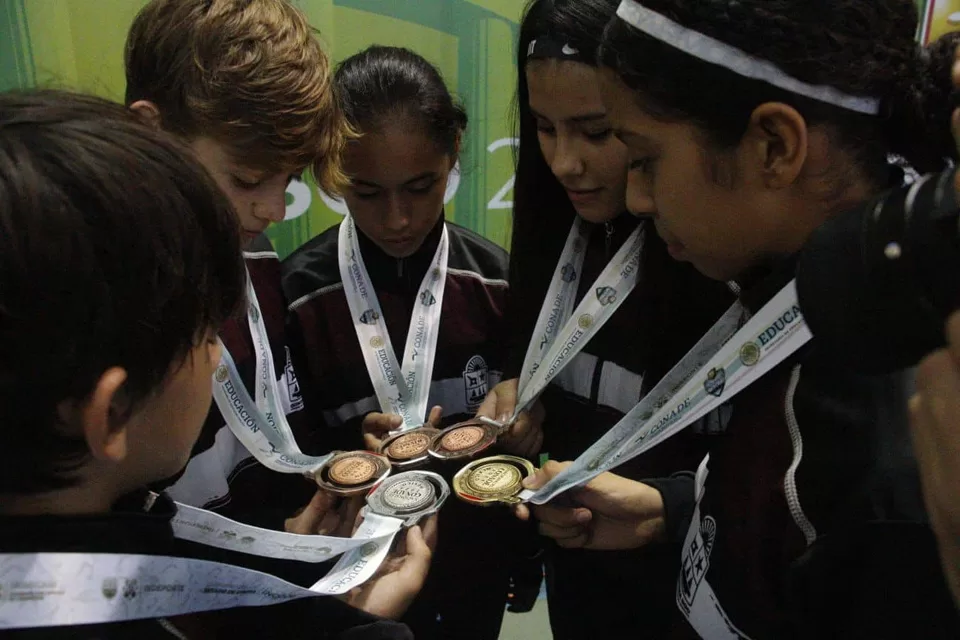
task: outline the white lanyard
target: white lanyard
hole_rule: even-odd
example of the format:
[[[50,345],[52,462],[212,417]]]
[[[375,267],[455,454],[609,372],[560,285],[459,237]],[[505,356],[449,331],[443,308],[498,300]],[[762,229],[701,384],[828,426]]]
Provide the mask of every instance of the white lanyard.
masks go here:
[[[609,431],[567,468],[538,490],[522,492],[521,499],[542,505],[570,488],[584,484],[601,473],[627,461],[656,446],[736,395],[803,346],[812,337],[798,306],[795,281],[791,281],[739,330],[735,331],[743,310],[739,303],[734,305],[657,385],[654,389]]]
[[[645,234],[643,226],[636,228],[602,272],[576,309],[571,311],[577,293],[591,227],[578,216],[574,222],[554,273],[536,324],[524,361],[519,383],[517,406],[513,418],[531,405],[545,388],[582,349],[610,318],[636,286],[640,273],[640,263]]]
[[[245,525],[204,510],[177,504],[178,510],[171,522],[175,537],[223,549],[267,557],[317,563],[345,554],[326,576],[307,589],[262,572],[206,560],[175,557],[101,553],[34,553],[0,554],[0,629],[100,623],[170,616],[240,606],[263,606],[301,598],[343,594],[368,580],[380,567],[404,521],[368,511],[353,538],[293,534]]]
[[[446,280],[449,251],[448,231],[445,224],[436,252],[420,286],[412,313],[401,368],[396,356],[376,293],[364,264],[353,219],[348,215],[341,224],[338,239],[338,261],[345,294],[366,366],[382,411],[400,415],[403,420],[402,430],[421,426],[427,416],[427,408]]]
[[[266,328],[252,282],[247,274],[247,317],[256,355],[255,400],[250,397],[229,351],[221,341],[221,361],[214,374],[213,395],[219,409],[231,431],[259,462],[272,470],[284,473],[309,473],[318,469],[330,458],[330,454],[318,457],[308,456],[302,453],[297,444],[280,402],[274,365]]]

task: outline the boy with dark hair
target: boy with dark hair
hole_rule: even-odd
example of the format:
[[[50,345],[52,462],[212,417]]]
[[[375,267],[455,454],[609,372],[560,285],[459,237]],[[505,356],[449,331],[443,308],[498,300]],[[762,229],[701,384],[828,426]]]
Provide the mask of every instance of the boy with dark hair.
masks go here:
[[[211,552],[211,548],[176,539],[171,523],[178,507],[166,496],[149,493],[144,487],[177,473],[187,461],[211,402],[211,377],[221,358],[217,332],[244,300],[245,273],[240,253],[241,238],[232,206],[185,147],[155,128],[144,127],[126,108],[94,98],[54,92],[0,94],[0,637],[46,638],[216,638],[217,637],[366,638],[410,638],[405,627],[365,614],[333,598],[308,598],[265,607],[246,607],[170,619],[151,617],[149,611],[169,610],[140,604],[141,613],[124,617],[146,599],[150,605],[176,599],[178,591],[146,588],[158,576],[127,570],[65,602],[60,596],[117,555],[209,559],[214,556],[235,568],[249,564],[249,555]],[[352,593],[351,600],[370,611],[402,611],[421,583],[431,556],[418,528],[410,529],[405,543],[408,554],[393,571]],[[37,553],[90,553],[90,566],[77,573],[52,569],[40,583],[24,582],[16,573],[23,568],[44,565]],[[87,616],[91,608],[111,603],[101,618],[70,627],[71,620],[54,618],[71,607]],[[183,611],[198,610],[189,599],[180,603]],[[247,571],[253,581],[271,578]]]

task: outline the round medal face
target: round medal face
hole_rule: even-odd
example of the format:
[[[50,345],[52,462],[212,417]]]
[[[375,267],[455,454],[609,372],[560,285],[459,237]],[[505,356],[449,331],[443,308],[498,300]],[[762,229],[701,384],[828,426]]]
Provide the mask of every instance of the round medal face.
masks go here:
[[[503,462],[491,462],[491,463],[479,466],[466,478],[466,485],[478,493],[499,495],[506,491],[513,491],[523,479],[519,469],[514,465]]]
[[[385,484],[382,491],[382,500],[385,505],[403,514],[422,509],[433,502],[437,492],[432,483],[424,477],[417,475],[405,476],[397,476],[390,482]]]
[[[484,437],[485,431],[482,427],[473,425],[469,425],[461,427],[455,428],[444,434],[440,443],[442,447],[450,451],[455,452],[463,451],[471,448],[477,445]]]
[[[374,461],[364,456],[358,455],[349,455],[335,461],[329,468],[329,475],[330,479],[339,484],[348,486],[359,485],[368,481],[376,475],[377,467]]]
[[[441,433],[430,446],[429,453],[435,457],[446,460],[469,457],[477,454],[495,443],[499,432],[498,428],[476,420],[472,420],[449,427]]]
[[[494,456],[475,461],[467,465],[456,474],[453,481],[454,490],[458,497],[468,502],[486,504],[501,502],[508,503],[515,503],[519,501],[516,496],[521,492],[523,479],[535,472],[533,465],[527,460],[512,456]]]
[[[313,474],[317,484],[329,492],[339,495],[351,495],[363,492],[377,485],[389,474],[391,466],[387,458],[377,454],[364,451],[355,451],[336,454],[320,469]]]
[[[380,515],[403,519],[406,526],[411,526],[423,518],[437,512],[444,503],[450,492],[449,485],[439,474],[417,470],[399,473],[386,480],[366,497],[367,509]]]
[[[391,459],[401,461],[409,460],[424,455],[427,451],[433,439],[432,435],[424,431],[417,431],[410,433],[402,434],[390,442],[387,446],[384,451]]]

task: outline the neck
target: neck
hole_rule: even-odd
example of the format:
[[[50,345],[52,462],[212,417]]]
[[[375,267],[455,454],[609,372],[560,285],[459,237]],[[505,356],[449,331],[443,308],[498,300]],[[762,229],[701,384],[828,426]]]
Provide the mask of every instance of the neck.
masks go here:
[[[82,482],[76,486],[41,493],[25,495],[8,495],[0,494],[0,513],[7,515],[32,516],[41,515],[87,515],[107,513],[125,492],[103,483]]]

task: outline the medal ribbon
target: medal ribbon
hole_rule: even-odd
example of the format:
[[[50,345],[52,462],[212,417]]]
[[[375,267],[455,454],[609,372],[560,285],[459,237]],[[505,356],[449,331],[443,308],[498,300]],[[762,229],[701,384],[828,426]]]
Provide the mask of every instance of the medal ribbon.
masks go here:
[[[422,280],[412,314],[405,346],[402,368],[398,363],[380,305],[362,258],[354,220],[348,215],[340,225],[338,243],[338,261],[345,294],[366,366],[382,411],[400,415],[403,421],[400,431],[422,426],[427,416],[429,394],[446,280],[449,251],[448,231],[445,225],[430,267]]]
[[[566,490],[585,484],[595,477],[651,449],[729,400],[795,352],[811,338],[797,301],[795,281],[791,282],[738,330],[737,325],[744,312],[739,303],[734,304],[707,333],[655,387],[651,392],[570,466],[536,491],[525,490],[520,497],[535,504],[544,504]]]
[[[644,229],[641,225],[632,233],[594,283],[590,291],[571,313],[578,288],[591,227],[578,216],[574,222],[554,273],[535,327],[532,340],[525,357],[519,383],[517,405],[511,422],[524,410],[533,404],[546,387],[573,359],[612,316],[635,287],[640,276],[640,262],[644,238]]]

